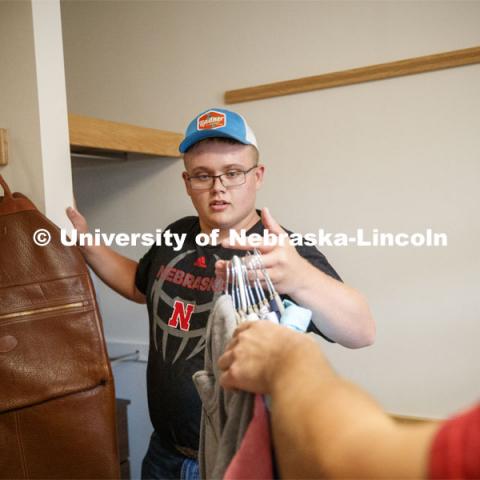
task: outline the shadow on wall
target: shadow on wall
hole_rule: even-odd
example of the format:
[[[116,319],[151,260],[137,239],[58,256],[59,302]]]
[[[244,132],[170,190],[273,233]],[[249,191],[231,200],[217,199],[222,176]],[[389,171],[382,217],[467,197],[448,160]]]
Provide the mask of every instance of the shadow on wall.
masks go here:
[[[135,192],[135,203],[141,204],[143,202],[151,201],[150,186],[149,178],[158,182],[157,188],[168,189],[169,185],[161,183],[162,177],[168,170],[183,167],[181,160],[150,157],[146,158],[136,158],[130,159],[90,159],[82,158],[72,160],[72,169],[74,189],[78,207],[86,211],[91,211],[97,207],[99,200],[106,203],[115,202],[124,198],[130,193]],[[180,176],[180,172],[178,186],[182,186]]]

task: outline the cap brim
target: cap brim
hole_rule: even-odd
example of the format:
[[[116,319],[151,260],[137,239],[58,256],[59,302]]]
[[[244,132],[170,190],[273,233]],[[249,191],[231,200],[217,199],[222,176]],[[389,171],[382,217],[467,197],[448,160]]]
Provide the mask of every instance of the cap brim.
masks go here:
[[[241,143],[246,145],[250,145],[252,143],[246,143],[240,135],[238,136],[223,133],[215,129],[208,130],[198,131],[190,135],[183,140],[180,145],[179,148],[180,153],[184,153],[192,146],[202,140],[208,138],[222,137],[223,138],[230,138],[235,140]]]

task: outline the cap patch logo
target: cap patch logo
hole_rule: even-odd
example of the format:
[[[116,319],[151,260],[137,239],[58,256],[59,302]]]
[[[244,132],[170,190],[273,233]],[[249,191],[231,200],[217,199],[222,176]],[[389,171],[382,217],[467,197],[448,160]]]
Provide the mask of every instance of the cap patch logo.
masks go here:
[[[197,120],[197,130],[205,130],[223,128],[226,124],[226,116],[224,113],[211,110],[201,115]]]

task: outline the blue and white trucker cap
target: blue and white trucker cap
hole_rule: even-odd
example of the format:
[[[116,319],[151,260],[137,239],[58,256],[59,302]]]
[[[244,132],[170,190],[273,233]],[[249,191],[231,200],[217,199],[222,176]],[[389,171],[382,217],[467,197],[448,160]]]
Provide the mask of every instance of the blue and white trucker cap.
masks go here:
[[[258,149],[256,138],[243,116],[235,112],[224,109],[217,108],[210,109],[201,113],[194,118],[189,125],[185,133],[185,137],[179,147],[179,152],[184,153],[192,146],[205,138],[220,137],[224,137],[231,138],[247,145],[253,145]]]

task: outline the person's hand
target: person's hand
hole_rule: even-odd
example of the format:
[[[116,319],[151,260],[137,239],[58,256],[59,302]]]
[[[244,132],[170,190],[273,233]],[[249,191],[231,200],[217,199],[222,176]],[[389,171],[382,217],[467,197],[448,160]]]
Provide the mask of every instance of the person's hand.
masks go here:
[[[261,394],[271,393],[276,383],[282,374],[287,373],[288,368],[295,365],[295,359],[303,356],[309,348],[320,350],[310,336],[294,332],[284,327],[265,320],[244,323],[237,328],[231,341],[227,346],[224,353],[218,360],[218,364],[222,372],[219,383],[226,389],[238,389]]]
[[[283,236],[283,244],[273,245],[262,245],[256,247],[262,255],[263,264],[271,279],[278,293],[290,295],[296,291],[308,275],[309,269],[314,269],[306,260],[302,258],[293,245],[290,244],[287,234],[272,216],[267,208],[263,208],[261,213],[262,217],[262,223],[269,232],[279,236]],[[218,260],[215,265],[217,277],[221,278],[225,280],[226,274],[225,274],[227,262],[223,260]],[[229,244],[228,240],[224,240],[221,246],[242,250],[252,250],[252,245]],[[259,277],[263,277],[259,269]]]
[[[88,233],[89,230],[87,222],[84,216],[73,207],[69,207],[66,209],[66,213],[73,226],[77,231],[79,233]]]

